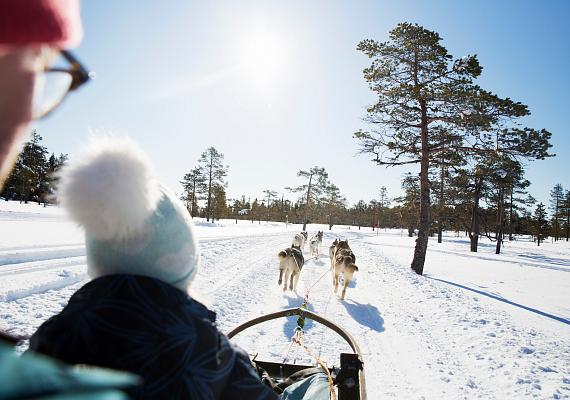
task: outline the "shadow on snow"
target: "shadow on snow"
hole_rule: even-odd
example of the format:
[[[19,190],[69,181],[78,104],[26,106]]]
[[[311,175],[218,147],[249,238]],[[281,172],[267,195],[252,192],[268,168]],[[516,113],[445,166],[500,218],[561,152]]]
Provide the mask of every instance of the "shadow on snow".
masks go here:
[[[527,258],[536,261],[541,262],[568,267],[570,267],[570,259],[566,259],[546,257],[544,255],[535,253],[529,253],[527,254],[520,254],[519,257]]]
[[[474,292],[481,295],[515,306],[534,313],[557,321],[561,322],[565,324],[570,325],[570,320],[565,318],[554,315],[543,311],[520,304],[511,301],[499,296],[483,291],[472,288],[456,283],[437,278],[431,277],[424,274],[424,277],[441,282],[457,287]]]
[[[283,332],[287,339],[289,339],[293,336],[295,329],[297,326],[297,321],[299,317],[295,315],[296,316],[287,317],[286,322],[283,327]],[[303,303],[303,298],[299,296],[291,297],[292,296],[287,296],[288,303],[286,308],[297,308]],[[303,329],[306,332],[314,327],[314,322],[306,317],[305,322]],[[314,307],[309,303],[307,307],[308,311],[314,312]]]
[[[350,300],[341,301],[341,304],[345,307],[347,311],[356,322],[373,330],[380,333],[385,331],[384,326],[384,321],[380,314],[380,312],[376,306],[369,304],[361,304],[349,299]]]

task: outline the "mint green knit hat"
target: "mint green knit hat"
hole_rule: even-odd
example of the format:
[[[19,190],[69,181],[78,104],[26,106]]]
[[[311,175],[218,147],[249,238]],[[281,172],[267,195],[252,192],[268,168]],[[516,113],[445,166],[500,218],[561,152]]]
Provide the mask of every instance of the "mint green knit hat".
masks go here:
[[[88,273],[93,278],[113,274],[132,274],[153,277],[173,285],[182,290],[186,290],[197,272],[199,263],[199,250],[188,211],[181,202],[155,179],[148,158],[131,140],[124,138],[102,138],[91,142],[85,154],[62,169],[58,190],[60,202],[74,220],[85,229]]]

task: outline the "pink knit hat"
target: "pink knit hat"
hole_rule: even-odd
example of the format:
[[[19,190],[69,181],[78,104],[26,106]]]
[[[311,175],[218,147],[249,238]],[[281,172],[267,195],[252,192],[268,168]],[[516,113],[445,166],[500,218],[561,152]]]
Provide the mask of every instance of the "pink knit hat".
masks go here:
[[[79,0],[0,0],[0,47],[44,45],[45,44],[60,48],[69,48],[77,45],[82,38],[82,30],[79,9]]]

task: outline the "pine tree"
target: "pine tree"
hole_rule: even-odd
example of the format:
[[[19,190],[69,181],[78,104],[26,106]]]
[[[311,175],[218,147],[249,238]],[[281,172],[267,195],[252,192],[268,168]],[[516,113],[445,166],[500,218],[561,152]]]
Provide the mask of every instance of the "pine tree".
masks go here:
[[[360,200],[353,206],[354,220],[353,225],[357,225],[359,230],[360,230],[363,223],[364,217],[367,210],[367,205],[365,201],[364,200]]]
[[[266,221],[268,222],[270,218],[270,211],[271,199],[276,197],[278,193],[273,190],[267,189],[263,191],[267,199]]]
[[[259,209],[260,209],[259,203],[257,198],[255,198],[251,205],[250,215],[252,224],[254,221],[254,219],[258,219],[259,222],[260,220],[260,213]]]
[[[60,155],[56,157],[54,153],[52,153],[48,160],[48,188],[44,197],[47,197],[50,201],[54,199],[55,189],[57,184],[58,178],[57,172],[67,163],[68,159],[68,155],[66,154],[60,153]]]
[[[46,196],[49,192],[49,188],[48,163],[47,157],[48,151],[46,147],[41,144],[42,138],[36,130],[34,130],[29,141],[24,146],[23,150],[19,155],[14,168],[11,174],[7,180],[2,195],[7,198],[16,198],[25,203],[31,200],[35,200],[39,203],[46,200]]]
[[[220,220],[224,218],[228,215],[228,211],[226,195],[224,187],[220,185],[215,185],[212,190],[212,223],[216,219]]]
[[[328,220],[329,230],[331,230],[336,221],[341,218],[342,211],[344,211],[346,199],[341,193],[339,188],[333,184],[329,184],[326,189],[326,192],[323,201],[325,209],[325,213]]]
[[[420,26],[402,22],[391,31],[389,41],[384,43],[368,40],[361,41],[357,47],[372,59],[372,65],[364,70],[364,77],[378,97],[378,102],[368,108],[367,122],[372,126],[369,132],[359,131],[353,134],[361,143],[361,152],[373,154],[375,162],[380,165],[420,164],[420,221],[414,256],[411,267],[420,276],[423,272],[430,228],[430,190],[428,176],[430,165],[441,151],[455,151],[467,154],[490,151],[500,148],[501,152],[539,159],[548,156],[550,133],[544,130],[511,128],[501,124],[511,119],[528,115],[528,107],[508,99],[502,99],[473,84],[473,79],[479,76],[482,70],[475,56],[467,56],[452,62],[452,57],[440,43],[441,39],[439,35]],[[492,134],[500,128],[500,137]]]
[[[302,231],[305,231],[308,221],[309,213],[314,203],[320,201],[320,197],[326,190],[328,183],[328,173],[324,170],[326,169],[316,166],[307,171],[303,170],[298,171],[297,176],[307,179],[307,183],[293,188],[287,187],[284,189],[298,193],[302,193],[302,197],[305,199],[304,208],[304,218]]]
[[[548,223],[546,218],[546,214],[545,207],[543,203],[539,203],[536,208],[533,217],[533,232],[537,239],[537,243],[539,247],[542,239],[543,241],[547,237],[548,227]]]
[[[561,236],[560,228],[564,221],[563,211],[563,207],[565,200],[565,195],[563,187],[561,184],[556,184],[550,192],[550,209],[552,212],[552,223],[555,242],[559,240]]]
[[[182,181],[180,182],[183,186],[184,192],[181,198],[185,203],[192,217],[196,217],[198,206],[199,194],[206,192],[206,178],[203,170],[199,167],[197,167],[192,169],[189,173],[185,174]]]
[[[213,214],[212,202],[213,190],[215,186],[220,186],[225,187],[226,185],[224,179],[227,175],[229,166],[224,166],[222,162],[224,157],[223,154],[219,153],[213,146],[204,151],[202,154],[198,162],[199,162],[200,167],[204,172],[206,188],[206,198],[207,202],[206,209],[206,218],[208,222]]]
[[[504,233],[505,218],[508,209],[509,213],[509,221],[512,221],[512,214],[515,207],[514,201],[525,201],[514,197],[514,192],[521,194],[525,194],[524,189],[530,185],[530,182],[524,178],[524,170],[522,165],[517,159],[508,157],[498,157],[493,164],[490,165],[490,170],[489,178],[495,189],[496,196],[491,197],[491,202],[496,204],[496,227],[495,231],[496,249],[496,254],[500,254]]]
[[[410,174],[406,174],[402,181],[402,188],[405,192],[405,196],[395,199],[402,204],[402,219],[408,231],[408,236],[412,238],[418,224],[420,205],[420,187],[418,178]]]
[[[380,229],[380,223],[386,228],[387,224],[385,222],[385,214],[386,210],[390,205],[390,198],[388,197],[388,193],[386,188],[387,187],[383,186],[380,188],[379,199],[377,203],[379,215],[377,222],[376,220],[377,225],[377,229]]]
[[[565,224],[566,236],[566,241],[568,241],[568,237],[570,236],[570,190],[566,190],[566,196],[564,200],[564,215],[566,220]]]

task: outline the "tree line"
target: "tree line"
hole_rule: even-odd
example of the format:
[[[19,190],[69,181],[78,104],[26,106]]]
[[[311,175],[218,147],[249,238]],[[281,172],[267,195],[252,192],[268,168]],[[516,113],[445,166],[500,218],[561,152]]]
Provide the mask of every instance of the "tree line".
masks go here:
[[[331,182],[325,168],[317,166],[297,172],[297,178],[302,181],[296,186],[288,186],[283,189],[298,197],[293,201],[285,198],[283,194],[279,197],[276,190],[267,187],[261,197],[252,199],[243,195],[235,199],[227,199],[225,191],[228,166],[223,164],[223,154],[211,146],[201,156],[196,166],[181,181],[184,191],[181,197],[193,217],[200,216],[209,220],[231,218],[237,220],[290,222],[302,224],[305,231],[307,223],[328,224],[330,230],[335,225],[349,225],[374,229],[405,229],[410,237],[419,234],[421,219],[421,195],[420,176],[408,173],[402,177],[402,196],[389,198],[386,187],[380,187],[377,198],[368,201],[360,200],[350,207],[338,186]],[[515,235],[531,235],[538,245],[551,235],[556,241],[570,235],[570,191],[564,191],[562,184],[555,185],[551,192],[550,208],[552,212],[550,219],[543,203],[537,205],[533,214],[529,209],[537,201],[525,191],[531,182],[525,180],[522,164],[516,162],[500,164],[509,170],[495,169],[493,164],[484,164],[469,168],[469,163],[450,156],[432,168],[428,177],[430,192],[430,215],[428,236],[437,236],[437,241],[441,243],[444,230],[470,236],[470,250],[477,253],[479,237],[483,236],[496,243],[496,252],[499,253],[504,237],[513,240]]]

